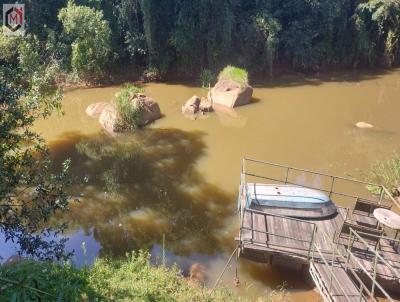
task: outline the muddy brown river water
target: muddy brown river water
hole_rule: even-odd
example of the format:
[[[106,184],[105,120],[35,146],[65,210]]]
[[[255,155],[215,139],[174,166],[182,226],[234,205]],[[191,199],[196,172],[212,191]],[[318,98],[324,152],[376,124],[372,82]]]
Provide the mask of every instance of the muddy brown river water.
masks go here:
[[[191,264],[200,263],[205,266],[207,284],[212,286],[232,251],[239,223],[235,212],[241,158],[246,156],[343,176],[348,175],[359,177],[378,159],[385,159],[400,149],[400,70],[366,74],[334,73],[316,78],[309,78],[299,75],[281,77],[273,82],[254,85],[253,104],[236,109],[236,115],[213,114],[194,121],[181,116],[181,106],[192,95],[205,95],[207,91],[188,84],[149,83],[145,85],[146,93],[159,102],[164,117],[136,134],[115,139],[103,134],[97,120],[86,117],[85,108],[91,103],[111,100],[120,87],[111,87],[67,90],[63,101],[64,117],[55,116],[37,123],[35,128],[49,141],[56,162],[68,156],[73,160],[73,173],[90,178],[88,184],[84,186],[80,204],[73,206],[66,218],[70,225],[70,241],[67,246],[76,250],[74,261],[79,265],[92,262],[97,255],[120,256],[131,250],[146,249],[151,251],[156,262],[161,256],[164,233],[167,261],[178,263],[186,274]],[[293,301],[319,301],[319,297],[303,280],[302,276],[286,269],[271,267],[240,260],[238,267],[241,295],[258,296],[285,283]],[[234,265],[228,269],[223,279],[225,285],[234,287]],[[361,120],[374,125],[374,129],[358,129],[353,125]]]

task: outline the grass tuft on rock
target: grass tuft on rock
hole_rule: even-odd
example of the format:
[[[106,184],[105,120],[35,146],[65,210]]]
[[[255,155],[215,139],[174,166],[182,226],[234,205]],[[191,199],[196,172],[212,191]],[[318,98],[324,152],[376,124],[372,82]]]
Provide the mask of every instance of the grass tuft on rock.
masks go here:
[[[59,264],[51,262],[22,261],[8,266],[0,266],[1,301],[98,301],[139,301],[144,302],[161,301],[190,302],[194,301],[221,302],[226,301],[237,302],[256,301],[236,296],[230,290],[223,288],[217,288],[214,292],[210,292],[208,288],[191,284],[181,274],[177,267],[153,266],[150,262],[150,256],[147,252],[130,253],[125,259],[116,260],[106,259],[97,259],[92,267],[85,267],[81,269],[75,268],[68,264]],[[266,294],[263,298],[256,299],[259,302],[281,302],[288,301],[287,293],[281,289]]]
[[[248,72],[244,69],[240,68],[230,65],[228,65],[219,73],[218,80],[231,80],[241,84],[242,85],[248,84]]]
[[[138,102],[132,102],[132,100],[136,94],[140,93],[144,93],[144,89],[129,84],[125,86],[121,92],[117,95],[116,100],[116,104],[117,110],[120,116],[120,120],[118,122],[118,127],[122,130],[134,130],[139,127],[141,122],[143,109]]]

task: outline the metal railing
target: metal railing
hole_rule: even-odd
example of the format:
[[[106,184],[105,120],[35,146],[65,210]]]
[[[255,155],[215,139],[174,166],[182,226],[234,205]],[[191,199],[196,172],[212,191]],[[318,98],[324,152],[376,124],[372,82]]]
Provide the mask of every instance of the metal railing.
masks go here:
[[[339,290],[341,294],[345,297],[347,301],[354,301],[354,294],[346,292],[346,288],[348,288],[344,282],[344,281],[351,282],[354,280],[358,282],[359,289],[358,293],[359,301],[365,300],[368,301],[377,301],[368,289],[368,288],[359,277],[356,272],[352,269],[349,270],[353,278],[349,278],[348,280],[343,280],[342,278],[338,278],[334,271],[335,264],[339,270],[341,269],[346,270],[341,266],[346,262],[346,257],[342,255],[340,251],[334,245],[333,248],[332,259],[330,260],[326,259],[326,258],[317,245],[315,243],[312,253],[310,265],[310,270],[313,277],[319,289],[323,295],[325,300],[334,301],[333,296],[339,296],[339,292],[333,293],[333,286],[334,284],[338,285],[335,288]],[[315,253],[316,251],[319,257],[318,260],[322,260],[324,265],[330,268],[329,272],[330,274],[328,280],[324,280],[316,266]],[[364,292],[366,292],[368,299],[366,299]],[[346,271],[347,276],[349,271]]]
[[[372,203],[381,204],[387,200],[394,205],[400,210],[400,202],[395,199],[385,186],[373,183],[339,176],[330,175],[330,174],[303,169],[265,161],[258,160],[250,158],[242,158],[241,177],[241,185],[246,184],[246,177],[250,176],[261,179],[277,182],[282,184],[297,185],[306,188],[317,190],[328,194],[330,197],[337,196],[349,198],[355,200],[360,199],[368,201]],[[360,189],[364,189],[368,186],[376,187],[379,188],[379,193],[376,199],[358,196],[342,192],[337,188],[338,180],[347,184],[359,185]],[[310,176],[321,176],[329,179],[328,189],[321,186],[319,187],[302,184],[289,179],[293,172],[300,172]],[[247,168],[246,162],[259,164],[271,167],[282,169],[282,178],[275,178],[250,172],[246,170]]]
[[[372,249],[369,243],[361,236],[364,233],[356,231],[352,228],[350,228],[349,245],[348,243],[347,253],[354,258],[348,257],[347,261],[346,266],[350,266],[350,260],[352,259],[354,264],[355,262],[369,279],[372,283],[371,290],[373,296],[376,286],[385,296],[385,297],[391,301],[393,301],[388,293],[384,289],[376,280],[377,272],[377,265],[382,264],[386,266],[396,279],[400,280],[400,273],[399,269],[395,269],[380,253],[377,249]],[[372,254],[373,262],[373,269],[372,274],[368,270],[359,260],[359,257],[352,252],[352,249],[354,242],[357,238],[357,241],[365,246],[365,251]],[[376,237],[377,240],[384,240],[395,243],[400,241],[398,240],[382,236],[367,234],[370,237]]]

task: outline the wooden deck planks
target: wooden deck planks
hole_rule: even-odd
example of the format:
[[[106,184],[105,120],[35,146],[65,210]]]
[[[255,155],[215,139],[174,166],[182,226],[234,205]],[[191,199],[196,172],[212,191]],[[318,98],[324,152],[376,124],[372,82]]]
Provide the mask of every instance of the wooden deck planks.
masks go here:
[[[289,239],[284,237],[292,237],[303,240],[311,240],[312,232],[312,225],[305,222],[274,216],[266,216],[262,214],[245,212],[243,225],[250,228],[251,226],[251,216],[253,216],[253,227],[255,231],[269,232],[269,234],[254,232],[254,241],[252,242],[251,231],[245,230],[241,230],[242,248],[261,254],[282,255],[307,262],[309,258],[309,243],[298,240]],[[343,221],[346,214],[346,210],[342,208],[338,208],[338,215],[330,219],[320,220],[309,220],[317,225],[317,231],[315,235],[315,242],[322,252],[329,260],[332,253],[332,243],[336,231],[340,230]],[[396,268],[400,270],[400,255],[389,242],[382,241],[380,252],[384,258]],[[390,270],[385,265],[378,263],[377,268],[377,275],[386,279],[391,279],[396,278]],[[358,259],[371,273],[373,269],[372,257],[359,252]],[[349,280],[343,279],[348,287],[345,291],[360,298],[355,292]],[[341,272],[336,267],[335,274],[341,278],[349,278],[345,271]],[[345,301],[345,299],[339,292],[339,287],[335,301]],[[358,246],[356,242],[355,249],[365,250],[365,247]],[[326,277],[327,275],[327,267],[320,273]],[[338,247],[345,252],[345,245]],[[319,261],[321,267],[327,266]],[[275,236],[271,234],[282,235],[283,237]]]

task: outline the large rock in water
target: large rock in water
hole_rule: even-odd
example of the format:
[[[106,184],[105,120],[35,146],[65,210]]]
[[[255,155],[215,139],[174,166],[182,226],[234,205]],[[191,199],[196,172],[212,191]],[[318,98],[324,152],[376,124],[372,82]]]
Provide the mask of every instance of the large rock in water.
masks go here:
[[[85,111],[87,115],[93,118],[96,118],[100,116],[102,112],[106,107],[110,105],[109,103],[103,102],[97,102],[99,103],[94,103],[89,105],[86,109]]]
[[[132,102],[139,102],[139,105],[142,109],[142,115],[141,120],[139,124],[140,126],[144,126],[160,118],[161,118],[161,113],[159,105],[155,100],[143,94],[138,94],[137,97],[132,100]]]
[[[119,127],[118,128],[118,123],[119,115],[115,105],[110,104],[110,106],[105,107],[103,111],[101,113],[99,118],[99,122],[106,131],[112,134],[118,131]]]
[[[253,93],[253,89],[250,85],[246,84],[241,84],[237,82],[231,80],[221,79],[215,85],[209,92],[207,96],[208,100],[213,104],[219,104],[231,108],[243,105],[249,104]]]
[[[146,125],[161,117],[160,107],[157,102],[153,99],[143,94],[136,94],[132,96],[130,102],[135,106],[140,106],[142,114],[139,124],[141,127]],[[121,119],[116,106],[112,104],[108,104],[101,113],[99,118],[99,122],[107,132],[112,133],[124,131],[124,130],[129,128],[121,126]]]

